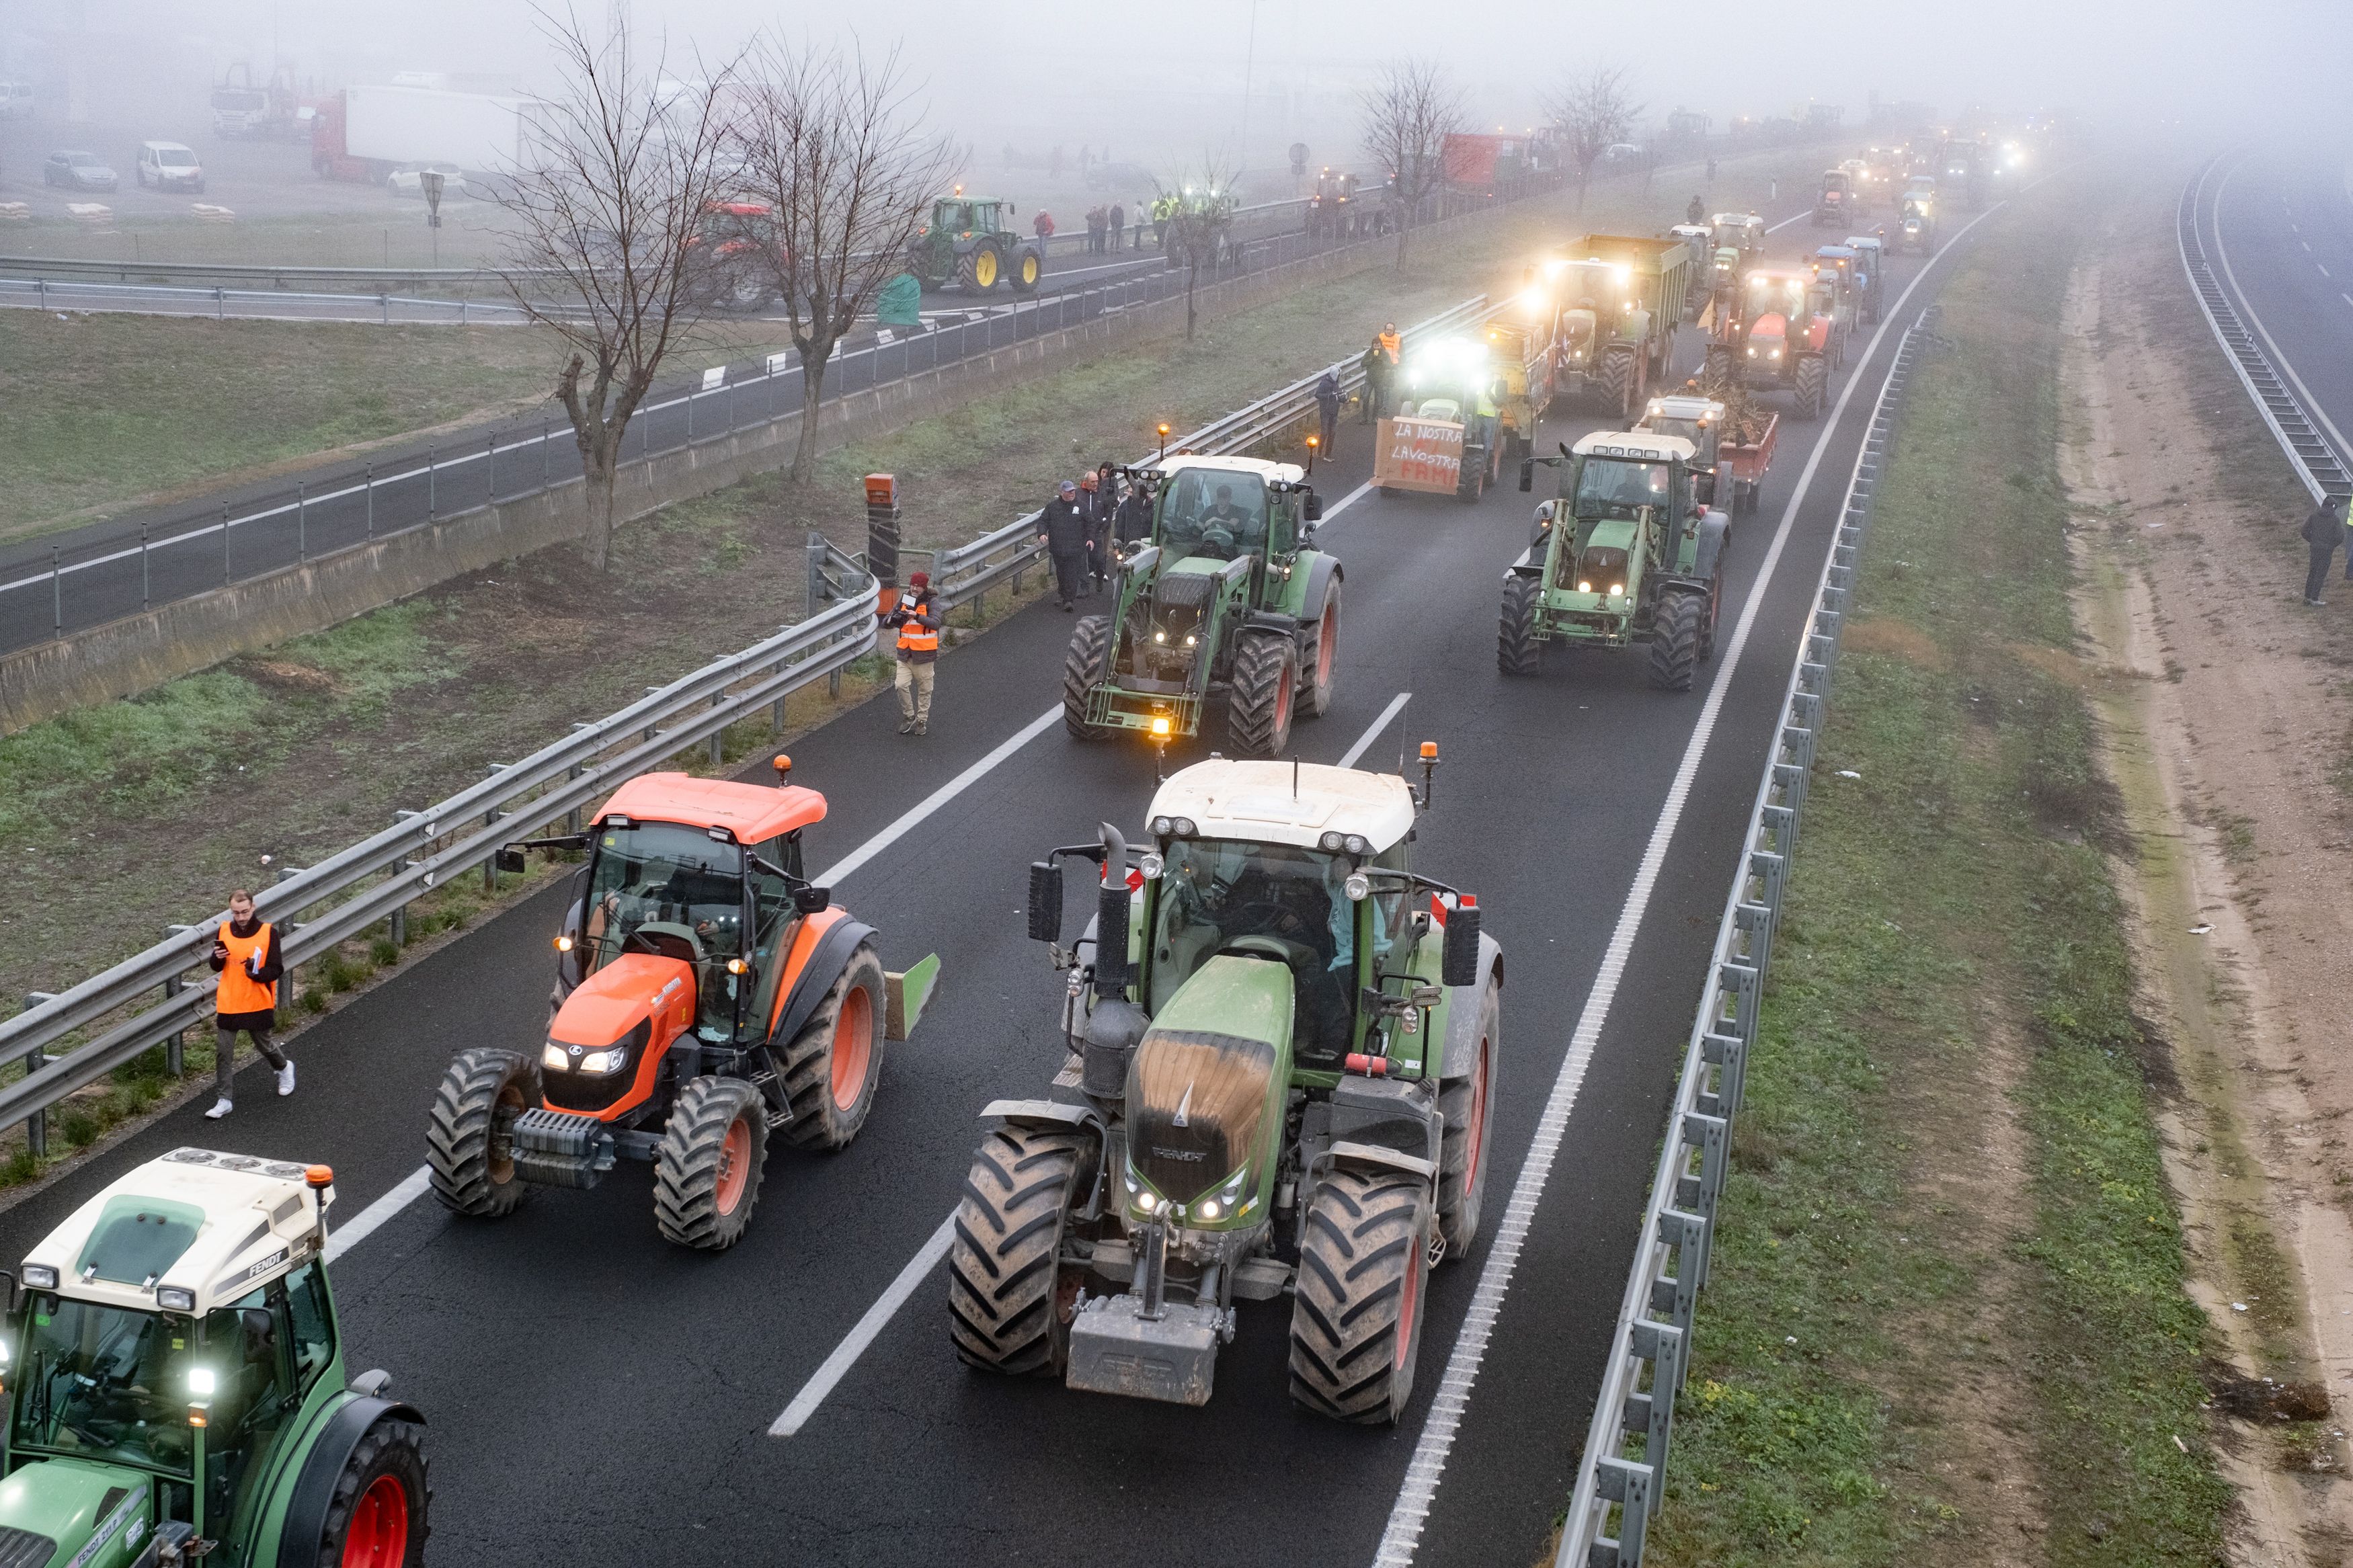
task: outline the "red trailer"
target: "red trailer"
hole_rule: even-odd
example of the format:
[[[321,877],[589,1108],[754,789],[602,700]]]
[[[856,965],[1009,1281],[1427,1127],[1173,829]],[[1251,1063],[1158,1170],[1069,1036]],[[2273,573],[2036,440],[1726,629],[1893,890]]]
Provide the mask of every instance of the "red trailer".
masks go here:
[[[1446,135],[1440,148],[1445,178],[1451,186],[1493,195],[1499,182],[1514,178],[1525,172],[1528,163],[1527,137],[1458,132]]]

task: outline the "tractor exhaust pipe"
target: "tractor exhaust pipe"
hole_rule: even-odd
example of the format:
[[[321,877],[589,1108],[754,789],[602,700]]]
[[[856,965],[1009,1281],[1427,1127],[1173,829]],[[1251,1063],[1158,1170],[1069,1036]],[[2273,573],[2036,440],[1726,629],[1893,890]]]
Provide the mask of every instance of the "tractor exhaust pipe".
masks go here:
[[[1082,1093],[1107,1110],[1124,1101],[1129,1061],[1148,1023],[1145,1014],[1126,996],[1133,978],[1127,946],[1132,896],[1127,882],[1126,848],[1123,836],[1111,824],[1099,825],[1104,853],[1103,882],[1099,889],[1093,976],[1094,1002],[1086,1026],[1082,1082]]]

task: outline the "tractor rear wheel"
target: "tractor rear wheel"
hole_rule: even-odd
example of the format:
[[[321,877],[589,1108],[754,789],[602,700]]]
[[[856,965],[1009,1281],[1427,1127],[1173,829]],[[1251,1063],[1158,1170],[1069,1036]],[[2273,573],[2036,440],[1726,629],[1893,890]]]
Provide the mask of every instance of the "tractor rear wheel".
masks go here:
[[[1333,1418],[1363,1424],[1393,1424],[1401,1418],[1410,1395],[1422,1328],[1424,1289],[1436,1225],[1425,1182],[1402,1173],[1338,1170],[1317,1185],[1303,1238],[1290,1336],[1290,1388],[1293,1401]]]
[[[1478,1058],[1470,1076],[1443,1086],[1439,1105],[1444,1121],[1437,1197],[1437,1224],[1450,1258],[1466,1255],[1478,1231],[1491,1141],[1487,1135],[1498,1046],[1500,1004],[1496,984],[1491,977],[1480,987]]]
[[[431,1492],[419,1426],[405,1420],[382,1420],[363,1435],[337,1479],[330,1498],[315,1560],[319,1568],[422,1568]]]
[[[1655,612],[1650,652],[1650,675],[1652,684],[1664,689],[1685,692],[1692,689],[1699,658],[1703,626],[1708,601],[1707,595],[1687,591],[1670,591],[1662,595]]]
[[[1795,369],[1793,382],[1795,392],[1797,418],[1810,421],[1818,417],[1822,411],[1825,396],[1828,371],[1825,362],[1818,357],[1809,356],[1799,363]]]
[[[1042,274],[1042,261],[1037,250],[1025,247],[1017,253],[1009,271],[1009,283],[1015,292],[1020,294],[1035,293]]]
[[[793,1116],[782,1130],[786,1141],[795,1147],[829,1151],[843,1148],[854,1139],[871,1112],[878,1089],[884,1048],[886,980],[879,957],[871,947],[861,943],[829,987],[807,1026],[786,1049],[777,1067]]]
[[[1630,353],[1612,352],[1604,356],[1599,378],[1601,405],[1604,413],[1615,417],[1630,417],[1632,409],[1635,375],[1634,358]]]
[[[427,1142],[430,1183],[437,1197],[447,1207],[474,1217],[497,1217],[511,1213],[524,1198],[529,1186],[515,1174],[512,1146],[512,1125],[522,1113],[543,1103],[538,1064],[516,1053],[491,1047],[477,1047],[459,1053],[445,1074],[429,1111]]]
[[[1515,573],[1508,575],[1504,584],[1497,650],[1498,668],[1504,675],[1524,677],[1536,675],[1543,644],[1536,635],[1537,608],[1542,595],[1541,578]]]
[[[655,1153],[654,1203],[657,1226],[665,1239],[679,1245],[714,1251],[726,1249],[741,1239],[756,1200],[765,1162],[767,1125],[766,1107],[756,1089],[745,1080],[706,1077],[691,1079],[680,1091]]]
[[[1092,1184],[1094,1140],[1082,1133],[1008,1127],[990,1132],[977,1150],[955,1213],[949,1258],[950,1331],[958,1358],[976,1368],[1009,1374],[1059,1375],[1065,1366],[1070,1325],[1084,1270],[1060,1268],[1057,1258],[1070,1211]]]
[[[1699,659],[1704,663],[1711,659],[1715,649],[1721,604],[1722,581],[1720,567],[1717,574],[1710,580],[1702,624]]]
[[[1094,742],[1111,737],[1112,729],[1086,722],[1090,694],[1103,674],[1105,654],[1112,638],[1112,622],[1108,616],[1090,616],[1077,620],[1067,653],[1063,679],[1063,713],[1066,729],[1073,737]]]
[[[1328,584],[1302,658],[1301,689],[1298,695],[1297,711],[1304,717],[1319,717],[1328,711],[1335,700],[1337,652],[1341,617],[1342,588],[1336,574]]]
[[[1228,727],[1230,740],[1244,757],[1276,758],[1288,747],[1294,709],[1294,692],[1298,679],[1296,646],[1289,637],[1258,635],[1243,638],[1235,657],[1229,703]]]
[[[957,280],[966,292],[985,293],[994,289],[1002,270],[999,256],[993,244],[982,242],[957,258]]]

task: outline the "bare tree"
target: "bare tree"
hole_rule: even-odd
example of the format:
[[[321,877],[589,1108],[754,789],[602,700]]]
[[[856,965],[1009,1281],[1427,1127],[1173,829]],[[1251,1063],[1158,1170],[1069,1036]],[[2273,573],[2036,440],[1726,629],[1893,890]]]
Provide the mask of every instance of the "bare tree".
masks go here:
[[[1206,266],[1214,274],[1229,238],[1235,205],[1230,165],[1206,155],[1198,172],[1180,171],[1175,178],[1174,188],[1160,187],[1163,199],[1168,203],[1165,248],[1169,257],[1186,268],[1187,341],[1192,341],[1196,328],[1196,291],[1201,269]]]
[[[1444,142],[1449,135],[1461,131],[1466,118],[1462,91],[1441,67],[1431,61],[1408,59],[1386,64],[1377,81],[1360,94],[1363,147],[1387,174],[1390,182],[1390,199],[1398,230],[1397,264],[1401,268],[1406,255],[1408,232],[1421,204],[1445,184]]]
[[[1601,66],[1576,80],[1554,104],[1550,111],[1563,132],[1566,150],[1577,173],[1577,205],[1581,211],[1592,169],[1612,145],[1626,142],[1641,110],[1627,91],[1628,68],[1622,66]]]
[[[923,129],[921,112],[913,107],[898,49],[871,63],[863,54],[770,44],[758,49],[746,68],[744,107],[731,129],[741,155],[743,193],[772,209],[773,237],[757,254],[770,272],[802,364],[803,413],[790,476],[805,480],[815,458],[822,379],[835,346],[860,317],[871,313],[884,283],[908,268],[907,247],[925,223],[930,200],[946,187],[965,160],[964,149]]]
[[[554,387],[570,419],[584,465],[586,552],[600,571],[609,565],[617,464],[625,430],[649,392],[664,360],[701,318],[704,302],[695,283],[696,239],[709,206],[722,193],[720,103],[735,70],[733,59],[712,70],[698,62],[698,81],[685,88],[670,79],[660,52],[641,70],[634,39],[620,11],[602,32],[591,32],[570,9],[539,13],[565,79],[561,91],[542,102],[498,201],[510,221],[501,270],[509,293],[528,319],[554,332],[572,351]]]

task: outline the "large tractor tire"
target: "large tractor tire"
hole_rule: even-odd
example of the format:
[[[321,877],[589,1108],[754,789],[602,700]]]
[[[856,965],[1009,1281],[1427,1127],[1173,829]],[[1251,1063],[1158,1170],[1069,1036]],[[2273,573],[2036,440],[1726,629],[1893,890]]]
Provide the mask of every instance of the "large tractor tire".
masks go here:
[[[1634,356],[1630,352],[1610,352],[1604,356],[1599,374],[1599,401],[1603,414],[1615,418],[1630,418],[1632,413],[1636,374]]]
[[[678,1245],[718,1252],[733,1246],[742,1237],[755,1203],[765,1163],[767,1127],[766,1107],[754,1086],[742,1079],[704,1077],[691,1079],[680,1091],[655,1153],[654,1197],[656,1224],[664,1238]]]
[[[1797,418],[1810,421],[1820,416],[1824,407],[1829,368],[1820,357],[1810,356],[1798,363],[1793,374]]]
[[[1421,1336],[1425,1291],[1436,1222],[1424,1181],[1402,1173],[1334,1171],[1317,1186],[1303,1238],[1290,1337],[1290,1390],[1294,1401],[1337,1420],[1371,1425],[1393,1424],[1401,1418],[1410,1396]]]
[[[1526,677],[1537,674],[1543,643],[1536,634],[1537,609],[1542,595],[1541,578],[1513,573],[1504,583],[1497,651],[1498,668],[1505,676]]]
[[[1008,282],[1016,294],[1033,294],[1039,287],[1043,269],[1042,259],[1038,249],[1023,246],[1016,254],[1008,269]]]
[[[430,1492],[427,1465],[422,1449],[421,1428],[413,1422],[385,1418],[364,1434],[346,1462],[331,1495],[315,1561],[319,1568],[422,1568],[427,1534]]]
[[[1677,692],[1692,689],[1698,663],[1709,597],[1694,592],[1670,591],[1662,595],[1655,613],[1650,652],[1650,678],[1654,686]]]
[[[1296,710],[1303,717],[1320,717],[1330,710],[1336,699],[1336,671],[1342,603],[1342,584],[1336,574],[1328,583],[1320,610],[1309,632],[1301,660],[1301,679]]]
[[[1075,738],[1090,741],[1107,740],[1113,732],[1111,728],[1085,722],[1090,693],[1101,677],[1105,655],[1113,636],[1112,620],[1106,616],[1089,616],[1077,620],[1066,656],[1063,680],[1063,713],[1066,730]]]
[[[529,1186],[515,1174],[512,1147],[512,1125],[524,1111],[543,1104],[543,1089],[537,1063],[516,1053],[492,1047],[476,1047],[459,1053],[445,1074],[429,1111],[427,1142],[429,1179],[437,1198],[447,1207],[473,1217],[501,1217],[512,1212],[524,1198]]]
[[[1296,646],[1289,637],[1261,635],[1244,637],[1235,658],[1229,703],[1228,729],[1230,740],[1242,756],[1265,759],[1279,757],[1288,747],[1295,705],[1294,693],[1298,679]]]
[[[1481,987],[1479,1001],[1479,1055],[1471,1076],[1444,1085],[1439,1097],[1443,1126],[1436,1208],[1438,1230],[1445,1244],[1445,1258],[1465,1257],[1478,1232],[1490,1153],[1489,1114],[1493,1100],[1499,1037],[1500,1002],[1497,985],[1491,975]]]
[[[1702,624],[1699,660],[1704,663],[1712,659],[1715,651],[1721,605],[1722,581],[1720,559],[1718,572],[1710,581]]]
[[[1057,1259],[1069,1213],[1092,1185],[1095,1140],[1082,1133],[1009,1127],[990,1132],[977,1151],[955,1213],[949,1258],[950,1331],[956,1353],[967,1365],[1011,1375],[1060,1375],[1066,1363],[1069,1331],[1084,1271],[1059,1268]]]
[[[1004,270],[998,251],[991,242],[981,242],[957,258],[957,281],[965,292],[985,294],[994,289]]]
[[[767,282],[753,274],[746,268],[733,280],[728,289],[726,302],[730,310],[744,313],[755,312],[766,307],[775,296]]]
[[[809,1021],[785,1051],[778,1068],[792,1115],[782,1130],[785,1140],[796,1148],[832,1151],[846,1147],[859,1132],[871,1111],[881,1072],[886,1030],[886,978],[875,950],[861,943],[828,989]]]

